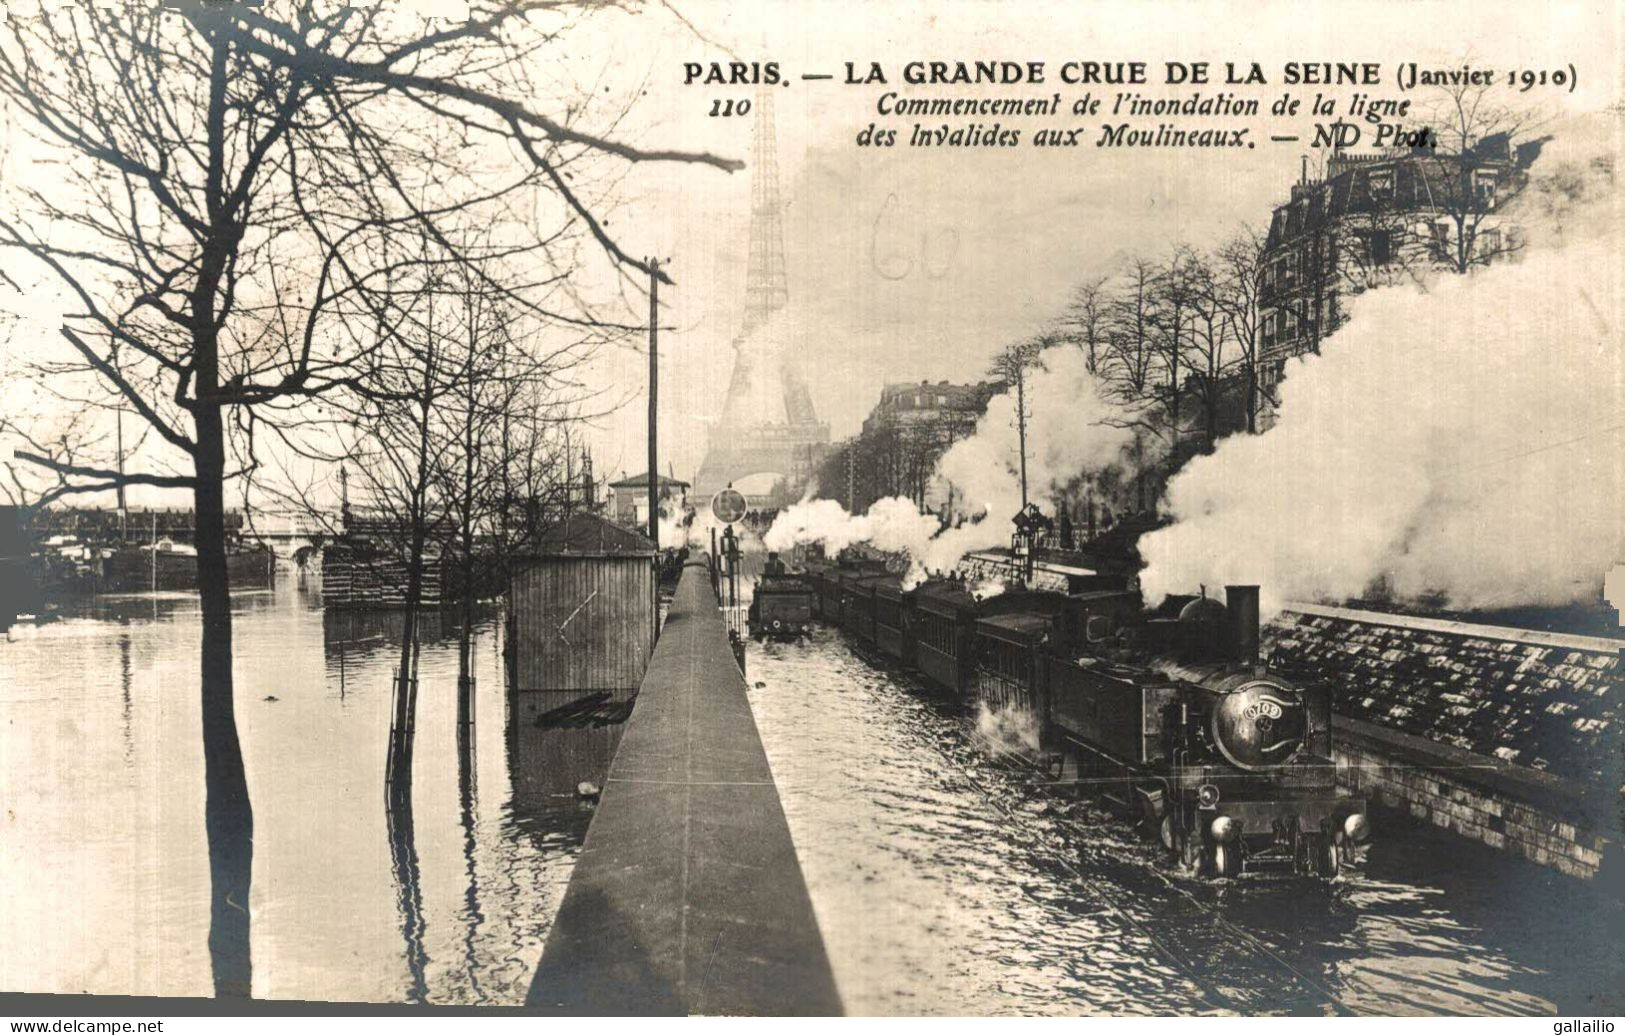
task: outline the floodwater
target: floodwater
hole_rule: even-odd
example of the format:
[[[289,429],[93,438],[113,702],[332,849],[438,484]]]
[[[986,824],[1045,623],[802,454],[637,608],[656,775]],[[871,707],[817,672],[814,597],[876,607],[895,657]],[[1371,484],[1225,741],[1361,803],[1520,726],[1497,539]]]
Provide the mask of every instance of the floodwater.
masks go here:
[[[521,1004],[592,813],[573,793],[579,780],[601,781],[614,745],[606,730],[542,730],[529,717],[550,704],[521,701],[525,717],[507,734],[498,622],[487,620],[475,629],[476,725],[470,757],[459,758],[456,729],[457,629],[432,618],[421,643],[413,800],[409,822],[385,808],[384,771],[400,616],[383,612],[322,614],[319,600],[285,579],[274,590],[241,594],[233,606],[238,716],[256,825],[252,902],[253,990],[257,997],[312,1000]],[[195,597],[177,594],[101,598],[62,622],[13,628],[0,647],[0,791],[5,811],[0,843],[0,990],[175,995],[211,995],[207,934],[209,911],[197,666],[200,626]]]
[[[1615,939],[1622,911],[1596,889],[1396,818],[1379,816],[1368,865],[1330,888],[1298,882],[1193,882],[1174,875],[1128,825],[1087,802],[1060,799],[1027,770],[989,755],[968,719],[935,701],[912,676],[856,654],[840,633],[821,628],[806,644],[750,646],[751,699],[845,1004],[850,1013],[1011,1014],[1160,1013],[1619,1013],[1625,980]],[[383,785],[398,615],[322,612],[319,599],[285,582],[235,602],[238,713],[256,822],[253,910],[254,994],[275,999],[521,1004],[592,814],[574,790],[582,779],[600,783],[615,745],[615,729],[543,729],[535,717],[558,702],[528,694],[506,715],[498,622],[475,627],[476,733],[466,760],[455,736],[456,630],[449,622],[423,636],[412,815],[390,815]],[[15,627],[0,648],[0,890],[0,990],[208,996],[208,896],[196,671],[199,618],[190,596],[104,598],[60,623]]]
[[[1089,802],[1060,797],[1029,770],[991,755],[970,720],[937,701],[914,676],[857,653],[841,633],[819,628],[808,643],[752,645],[748,659],[751,699],[845,1004],[851,1013],[1014,1014],[1144,1013],[1617,1014],[1625,979],[1617,937],[1624,915],[1600,890],[1400,818],[1380,814],[1364,872],[1345,875],[1331,886],[1296,880],[1192,881],[1176,875],[1128,824]]]

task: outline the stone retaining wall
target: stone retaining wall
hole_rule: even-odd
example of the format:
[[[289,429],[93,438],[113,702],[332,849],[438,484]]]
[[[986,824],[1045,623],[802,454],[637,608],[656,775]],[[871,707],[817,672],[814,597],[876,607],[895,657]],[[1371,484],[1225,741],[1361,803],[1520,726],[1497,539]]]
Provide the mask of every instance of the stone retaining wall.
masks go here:
[[[1588,797],[1584,789],[1571,782],[1427,741],[1420,738],[1339,716],[1334,721],[1339,782],[1376,804],[1393,808],[1452,832],[1577,877],[1594,878],[1602,864],[1605,852],[1617,850],[1617,821],[1611,822],[1605,802]]]

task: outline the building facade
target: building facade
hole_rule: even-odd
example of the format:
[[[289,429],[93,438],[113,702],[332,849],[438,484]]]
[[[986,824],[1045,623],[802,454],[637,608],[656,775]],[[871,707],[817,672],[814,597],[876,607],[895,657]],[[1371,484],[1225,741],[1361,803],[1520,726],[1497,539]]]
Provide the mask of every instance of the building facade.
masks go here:
[[[1538,142],[1515,148],[1505,134],[1486,137],[1457,155],[1428,150],[1358,155],[1339,152],[1329,159],[1324,179],[1303,178],[1272,214],[1260,270],[1258,355],[1260,388],[1268,409],[1288,358],[1312,351],[1347,319],[1347,299],[1365,290],[1437,272],[1464,273],[1508,255],[1520,246],[1517,229],[1503,218],[1500,207],[1521,182],[1523,171],[1538,152]]]
[[[624,527],[647,528],[649,516],[648,474],[642,473],[611,483],[608,487],[609,518]],[[688,506],[691,486],[688,482],[662,475],[658,479],[658,489],[661,505],[673,514],[681,514]]]
[[[878,499],[890,496],[906,496],[922,509],[944,510],[953,488],[935,474],[938,461],[953,443],[972,434],[990,399],[1002,386],[995,382],[962,384],[923,381],[885,384],[879,400],[864,421],[860,435],[844,444],[831,465],[826,464],[820,478],[821,492],[830,493],[855,510],[862,511]]]
[[[863,423],[863,434],[898,428],[939,428],[962,436],[971,432],[997,386],[990,383],[954,384],[945,381],[933,382],[922,381],[917,383],[890,383],[883,387],[880,399]]]

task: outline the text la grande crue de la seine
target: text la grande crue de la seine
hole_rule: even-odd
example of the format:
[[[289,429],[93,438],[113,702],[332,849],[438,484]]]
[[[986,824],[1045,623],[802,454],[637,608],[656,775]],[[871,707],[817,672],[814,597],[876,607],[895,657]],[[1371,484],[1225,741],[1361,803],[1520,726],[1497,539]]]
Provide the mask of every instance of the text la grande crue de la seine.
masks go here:
[[[822,69],[799,72],[803,80],[834,80],[845,85],[868,86],[900,82],[910,85],[1039,85],[1056,81],[1066,85],[1146,85],[1156,74],[1158,82],[1170,85],[1220,84],[1230,86],[1269,85],[1380,86],[1384,81],[1380,62],[1288,61],[1268,70],[1258,61],[1117,61],[1067,60],[1052,68],[1047,61],[984,60],[964,61],[921,59],[898,64],[875,61],[846,61],[835,71]],[[682,64],[684,85],[789,85],[792,75],[779,61],[689,61]],[[1396,68],[1396,85],[1489,85],[1497,79],[1495,71],[1467,66],[1434,68],[1407,61]]]

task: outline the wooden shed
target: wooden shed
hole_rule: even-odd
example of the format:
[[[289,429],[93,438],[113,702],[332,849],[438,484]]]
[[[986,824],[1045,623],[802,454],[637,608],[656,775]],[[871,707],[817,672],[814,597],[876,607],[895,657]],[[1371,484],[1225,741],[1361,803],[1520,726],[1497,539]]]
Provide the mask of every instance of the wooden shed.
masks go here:
[[[654,545],[649,539],[590,512],[571,513],[548,533],[516,569],[510,585],[514,644],[514,690],[523,691],[611,692],[613,700],[626,700],[635,693],[651,656],[658,627],[657,576]]]

